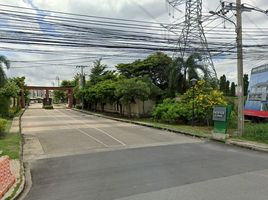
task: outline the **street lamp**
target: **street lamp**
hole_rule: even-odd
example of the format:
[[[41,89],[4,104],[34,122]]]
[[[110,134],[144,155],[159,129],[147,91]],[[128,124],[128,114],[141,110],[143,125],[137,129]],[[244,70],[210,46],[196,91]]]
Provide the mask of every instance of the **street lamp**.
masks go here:
[[[194,86],[196,85],[197,81],[197,79],[193,78],[190,80],[192,87],[192,99],[193,97],[192,102],[192,126],[194,126],[194,114],[195,116],[194,109],[194,105],[195,107],[194,102],[195,95],[194,90]]]

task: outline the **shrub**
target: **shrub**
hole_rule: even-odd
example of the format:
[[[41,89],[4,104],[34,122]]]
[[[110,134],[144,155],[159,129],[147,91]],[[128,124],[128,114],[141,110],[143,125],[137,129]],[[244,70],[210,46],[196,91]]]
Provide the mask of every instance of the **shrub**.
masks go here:
[[[172,123],[180,121],[186,122],[192,120],[192,106],[194,102],[195,107],[194,111],[195,115],[195,120],[198,120],[200,124],[205,124],[209,125],[212,121],[212,110],[215,105],[226,105],[223,94],[219,91],[214,89],[208,85],[205,81],[199,81],[194,88],[189,89],[184,95],[182,95],[181,99],[177,101],[174,99],[165,99],[162,103],[157,105],[154,109],[152,113],[152,117],[156,120]]]
[[[181,102],[178,102],[173,99],[165,99],[162,104],[158,104],[154,109],[152,113],[152,117],[156,120],[171,123],[179,122],[181,121],[186,122],[190,120],[191,115],[189,115],[189,110],[188,105]]]
[[[14,107],[13,107],[9,109],[9,117],[11,118],[15,117],[17,113],[21,110],[20,107],[16,107],[18,106]]]
[[[44,104],[43,109],[54,109],[53,106],[54,105],[45,105]]]
[[[7,120],[0,118],[0,135],[2,135],[5,131],[7,123]]]
[[[3,118],[8,117],[9,117],[9,113],[10,99],[0,95],[0,117],[5,117]]]
[[[74,108],[78,109],[82,109],[82,105],[80,104],[78,104],[74,106],[76,107]]]

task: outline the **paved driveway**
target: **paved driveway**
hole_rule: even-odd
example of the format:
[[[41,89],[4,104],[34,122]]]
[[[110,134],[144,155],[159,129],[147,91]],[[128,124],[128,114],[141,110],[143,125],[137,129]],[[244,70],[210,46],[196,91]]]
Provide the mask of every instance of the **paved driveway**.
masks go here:
[[[180,143],[188,143],[203,142],[201,140],[183,136],[178,134],[168,132],[116,121],[83,114],[72,110],[62,109],[47,110],[41,109],[28,109],[23,116],[22,121],[22,130],[26,141],[24,157],[27,160],[37,159],[75,154],[86,153],[94,151],[103,151],[117,149],[161,145]]]
[[[93,200],[214,200],[253,200],[266,200],[268,195],[268,158],[267,154],[236,148],[218,143],[205,141],[167,132],[85,115],[74,111],[61,109],[49,111],[35,109],[27,110],[23,118],[23,133],[26,134],[25,157],[31,164],[33,186],[25,199],[30,200],[58,200],[62,199]]]

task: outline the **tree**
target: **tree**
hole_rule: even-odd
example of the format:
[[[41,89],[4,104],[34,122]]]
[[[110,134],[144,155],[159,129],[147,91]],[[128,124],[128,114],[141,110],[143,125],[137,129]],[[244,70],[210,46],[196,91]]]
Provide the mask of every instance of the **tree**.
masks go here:
[[[230,96],[235,96],[235,83],[233,82],[231,83]]]
[[[227,79],[224,93],[225,97],[226,96],[230,95],[230,81],[228,80]]]
[[[15,82],[9,80],[9,82],[8,80],[2,88],[0,88],[0,96],[3,96],[7,98],[13,98],[17,97],[17,96],[19,92],[19,88],[15,83]]]
[[[104,73],[107,67],[107,65],[101,63],[102,59],[101,58],[99,59],[94,61],[93,66],[93,68],[91,70],[91,74],[89,75],[90,81],[93,84],[95,84],[101,80],[99,80],[100,78]]]
[[[139,78],[146,77],[150,78],[153,83],[158,87],[163,90],[167,89],[168,87],[168,78],[167,70],[168,66],[172,63],[172,59],[167,55],[161,52],[156,52],[156,53],[149,55],[146,59],[142,60],[137,60],[131,63],[123,64],[118,64],[116,67],[120,74],[127,78]]]
[[[148,84],[143,81],[136,78],[133,78],[129,79],[125,79],[119,80],[115,93],[118,98],[122,104],[128,105],[129,109],[129,114],[131,117],[131,103],[135,103],[135,100],[138,99],[143,101],[147,100],[150,94],[150,89],[148,85]]]
[[[175,97],[176,92],[182,93],[183,91],[183,86],[184,78],[182,72],[183,65],[181,63],[181,59],[179,58],[175,58],[177,59],[174,59],[172,63],[171,63],[167,69],[168,77],[169,77],[168,86],[169,90],[168,91],[168,96],[171,97]]]
[[[183,93],[186,91],[189,86],[189,81],[193,78],[199,79],[202,78],[201,75],[202,74],[203,78],[207,78],[208,74],[208,72],[206,68],[202,65],[201,66],[200,61],[202,61],[202,57],[197,53],[195,53],[191,55],[185,60],[184,59],[179,57],[175,59],[173,65],[176,69],[177,73],[179,73],[177,76],[177,78],[181,78],[182,92]],[[170,73],[174,73],[174,70],[170,70]],[[175,80],[171,81],[174,82],[174,81]],[[181,77],[182,75],[182,79]],[[187,80],[188,78],[188,82]]]
[[[1,87],[5,84],[6,80],[6,76],[4,71],[2,67],[3,65],[4,64],[8,70],[10,67],[10,61],[8,60],[7,59],[5,56],[0,55],[0,65],[1,63],[0,70],[0,87]]]
[[[247,96],[248,95],[248,91],[249,81],[248,74],[244,74],[243,80],[244,82],[244,96]]]
[[[226,89],[226,78],[225,74],[220,77],[219,90],[225,93]]]
[[[29,100],[28,97],[29,92],[28,90],[24,90],[24,86],[26,85],[25,81],[25,77],[24,76],[20,77],[16,77],[9,79],[16,84],[20,91],[23,91],[24,93],[25,102],[27,102]],[[20,97],[21,99],[20,95],[18,95],[16,96],[17,100],[17,105],[19,108],[20,104]],[[13,103],[13,107],[15,107],[15,98],[14,96]]]
[[[107,80],[100,82],[95,85],[93,85],[90,87],[81,90],[75,95],[84,95],[85,100],[94,105],[94,109],[96,110],[97,103],[100,103],[102,111],[104,111],[104,106],[106,103],[110,103],[112,104],[117,101],[116,95],[115,94],[116,86],[116,82],[112,80]]]
[[[0,88],[0,116],[7,117],[9,116],[10,104],[10,98],[15,98],[18,94],[19,89],[15,83],[9,80]]]

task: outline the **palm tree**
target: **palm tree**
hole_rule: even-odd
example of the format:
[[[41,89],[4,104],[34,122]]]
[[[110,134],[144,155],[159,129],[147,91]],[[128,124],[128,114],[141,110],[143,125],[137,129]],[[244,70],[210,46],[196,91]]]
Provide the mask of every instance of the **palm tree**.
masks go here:
[[[206,68],[202,65],[198,63],[203,60],[199,53],[193,53],[195,54],[191,54],[185,61],[184,59],[179,57],[174,60],[169,68],[169,84],[170,88],[174,87],[177,88],[183,93],[185,92],[189,84],[189,80],[193,78],[200,79],[202,74],[204,78],[208,76],[208,72]]]
[[[8,60],[7,59],[5,56],[1,56],[0,54],[0,65],[1,63],[0,70],[0,87],[2,87],[6,81],[6,76],[4,71],[2,67],[3,65],[4,64],[7,68],[8,70],[10,67],[10,61]]]

